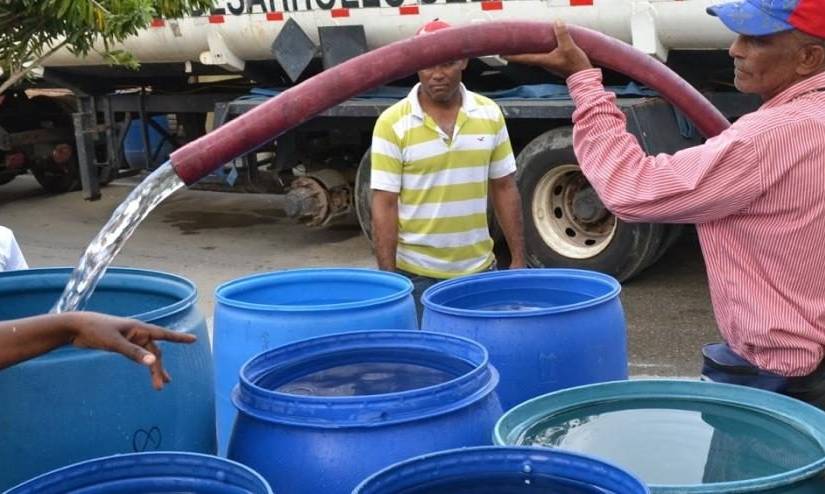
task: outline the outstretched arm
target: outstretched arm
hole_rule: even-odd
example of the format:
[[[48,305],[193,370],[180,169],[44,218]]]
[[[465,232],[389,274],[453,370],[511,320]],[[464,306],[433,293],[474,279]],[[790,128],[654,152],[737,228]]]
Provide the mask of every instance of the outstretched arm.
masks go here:
[[[655,156],[648,156],[635,137],[627,131],[626,117],[616,104],[615,95],[605,90],[601,81],[601,71],[593,69],[587,56],[575,43],[564,24],[556,23],[555,30],[558,47],[549,53],[505,57],[511,61],[536,65],[565,77],[572,98],[575,103],[573,141],[575,153],[582,171],[606,207],[624,221],[690,223],[704,223],[729,216],[747,208],[763,191],[760,167],[761,159],[750,135],[734,126],[703,144],[681,150],[672,155],[662,153]]]
[[[157,326],[130,319],[91,312],[69,312],[58,314],[49,314],[7,321],[0,321],[0,369],[7,367],[42,354],[64,345],[71,344],[79,348],[100,349],[119,353],[138,363],[149,367],[153,386],[158,390],[170,381],[170,376],[162,366],[161,353],[155,342],[161,340],[182,343],[192,343],[197,339],[194,335],[169,331]]]

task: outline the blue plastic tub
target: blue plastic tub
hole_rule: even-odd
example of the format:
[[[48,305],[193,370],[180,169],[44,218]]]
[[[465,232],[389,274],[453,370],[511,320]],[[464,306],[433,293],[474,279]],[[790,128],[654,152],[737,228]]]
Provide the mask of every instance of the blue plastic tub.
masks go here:
[[[347,494],[368,475],[396,462],[426,453],[451,448],[489,444],[492,427],[502,411],[494,390],[498,382],[497,372],[489,364],[486,350],[475,342],[454,336],[424,332],[400,331],[370,331],[339,334],[297,342],[258,355],[243,367],[240,384],[232,397],[239,410],[229,449],[229,457],[255,469],[269,481],[275,491],[293,494]]]
[[[636,473],[655,494],[720,494],[753,492],[779,494],[825,493],[825,485],[819,477],[825,470],[825,412],[795,399],[753,388],[701,381],[631,380],[585,386],[554,392],[526,402],[507,412],[495,426],[494,441],[501,445],[543,445],[597,456]]]
[[[272,494],[270,487],[260,475],[243,465],[219,457],[192,453],[152,452],[110,456],[83,462],[61,468],[30,480],[12,489],[5,494],[175,494],[184,493],[192,494]]]
[[[488,348],[492,364],[501,372],[501,383],[497,390],[503,405],[507,409],[533,397],[555,390],[579,385],[627,378],[626,332],[624,314],[619,297],[620,285],[614,278],[596,272],[567,269],[533,269],[482,273],[441,282],[426,290],[421,300],[425,306],[422,329],[453,334],[476,340]]]
[[[147,134],[149,147],[148,160],[146,155],[143,137],[142,124],[140,120],[132,120],[123,141],[123,149],[125,161],[131,169],[154,169],[168,160],[170,154],[174,149],[172,143],[160,132],[154,127],[147,123]],[[156,124],[169,133],[169,122],[166,115],[156,115],[150,118]]]
[[[312,337],[352,330],[387,329],[418,329],[417,318],[412,293],[412,283],[403,276],[386,272],[364,269],[327,268],[323,269],[300,269],[254,275],[227,282],[217,288],[214,324],[214,344],[218,438],[221,455],[225,454],[236,412],[230,398],[231,391],[238,384],[238,375],[242,365],[255,354],[288,343]]]
[[[190,345],[159,343],[163,353],[163,363],[174,380],[160,392],[152,389],[148,370],[118,354],[65,347],[0,371],[0,491],[24,480],[65,465],[112,454],[160,450],[183,450],[210,454],[215,453],[213,368],[205,322],[195,305],[197,293],[194,285],[184,278],[161,272],[110,267],[90,300],[88,309],[120,316],[130,316],[178,331],[195,334],[199,341]],[[12,319],[46,313],[57,300],[68,280],[71,268],[52,268],[0,273],[0,319]]]
[[[354,490],[352,494],[555,494],[645,494],[650,492],[637,477],[609,463],[587,456],[568,452],[526,447],[489,447],[465,448],[428,454],[393,465],[369,477]]]

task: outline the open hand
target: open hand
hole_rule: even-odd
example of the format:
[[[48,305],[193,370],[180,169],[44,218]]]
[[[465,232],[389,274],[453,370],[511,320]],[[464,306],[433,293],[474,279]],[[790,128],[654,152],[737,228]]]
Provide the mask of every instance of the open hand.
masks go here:
[[[576,73],[593,67],[587,55],[573,40],[565,23],[557,20],[554,26],[554,30],[557,43],[557,47],[548,53],[512,55],[503,57],[509,62],[538,66],[556,74],[566,79]]]
[[[161,352],[156,343],[157,339],[179,343],[192,343],[197,339],[194,335],[166,330],[154,325],[131,319],[89,312],[72,313],[70,326],[73,335],[71,341],[74,346],[81,348],[100,349],[119,353],[138,363],[149,367],[153,387],[159,390],[172,379],[162,365]]]

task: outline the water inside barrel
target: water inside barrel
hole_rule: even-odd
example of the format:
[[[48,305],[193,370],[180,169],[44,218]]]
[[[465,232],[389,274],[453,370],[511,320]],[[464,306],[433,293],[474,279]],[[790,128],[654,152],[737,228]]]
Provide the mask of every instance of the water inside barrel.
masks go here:
[[[635,473],[646,483],[665,485],[690,485],[737,481],[766,477],[802,467],[822,458],[825,453],[821,444],[798,426],[762,411],[749,408],[678,400],[633,400],[620,402],[608,402],[574,409],[550,416],[528,428],[519,439],[519,444],[556,447],[601,457]]]
[[[277,392],[309,396],[363,396],[402,392],[437,385],[456,378],[455,374],[426,366],[407,363],[383,362],[366,362],[336,366],[311,373],[275,388]]]
[[[526,288],[522,289],[505,289],[492,292],[486,292],[471,293],[461,296],[449,301],[445,305],[450,307],[471,310],[504,311],[529,311],[559,307],[581,303],[593,298],[587,295],[571,291],[551,289]]]

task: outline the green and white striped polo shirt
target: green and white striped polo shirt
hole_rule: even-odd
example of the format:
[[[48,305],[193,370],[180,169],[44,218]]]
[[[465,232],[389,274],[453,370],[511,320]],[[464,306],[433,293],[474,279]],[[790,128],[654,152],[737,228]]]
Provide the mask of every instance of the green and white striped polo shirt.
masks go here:
[[[466,90],[462,84],[462,106],[457,117],[453,136],[446,135],[431,117],[423,112],[418,99],[419,84],[405,98],[384,111],[377,121],[373,134],[371,158],[371,188],[399,193],[399,241],[396,264],[399,269],[434,278],[449,278],[488,269],[494,258],[492,252],[493,242],[489,234],[487,219],[488,180],[503,177],[515,172],[516,166],[503,115],[499,107],[490,99]]]

